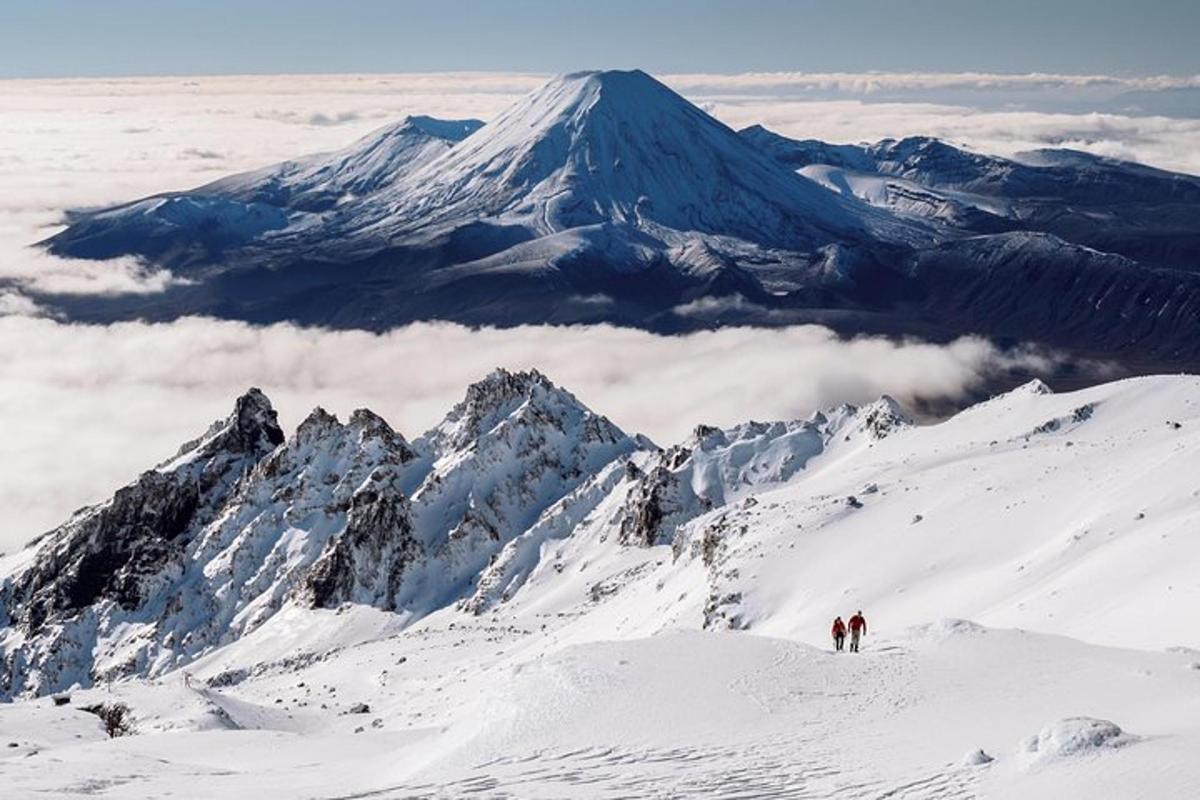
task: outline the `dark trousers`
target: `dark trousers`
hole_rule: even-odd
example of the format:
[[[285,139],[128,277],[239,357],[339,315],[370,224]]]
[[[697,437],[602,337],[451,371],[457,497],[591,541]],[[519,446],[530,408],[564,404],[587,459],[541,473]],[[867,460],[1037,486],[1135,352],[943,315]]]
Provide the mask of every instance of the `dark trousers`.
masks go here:
[[[839,634],[834,636],[835,650],[839,652],[843,651],[843,649],[845,638],[845,634]]]

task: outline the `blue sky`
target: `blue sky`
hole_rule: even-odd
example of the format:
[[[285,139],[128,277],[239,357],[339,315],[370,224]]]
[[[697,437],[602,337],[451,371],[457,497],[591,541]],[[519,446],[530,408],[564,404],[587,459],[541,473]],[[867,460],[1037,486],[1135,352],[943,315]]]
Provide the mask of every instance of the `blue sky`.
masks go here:
[[[1127,75],[1200,73],[1200,3],[1196,0],[878,0],[544,0],[202,0],[4,0],[0,5],[0,77],[309,72],[378,72],[472,70],[555,72],[588,67],[640,67],[656,72],[823,71],[960,71],[1101,73]]]

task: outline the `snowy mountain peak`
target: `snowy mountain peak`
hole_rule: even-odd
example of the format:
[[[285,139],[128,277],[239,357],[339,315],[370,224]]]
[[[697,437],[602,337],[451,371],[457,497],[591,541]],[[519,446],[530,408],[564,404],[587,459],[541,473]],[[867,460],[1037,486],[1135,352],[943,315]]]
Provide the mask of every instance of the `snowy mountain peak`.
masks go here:
[[[502,421],[519,414],[531,420],[551,423],[563,413],[595,417],[573,394],[557,386],[537,370],[512,372],[502,368],[494,371],[481,380],[469,386],[463,400],[453,408],[440,425],[423,438],[431,443],[435,453],[462,449],[492,429]],[[610,438],[623,437],[605,418],[597,417],[609,431]]]
[[[163,590],[163,576],[180,570],[196,531],[213,521],[249,474],[284,438],[273,406],[259,389],[251,389],[236,400],[231,415],[212,424],[203,435],[183,446],[176,456],[117,491],[110,500],[79,512],[61,526],[30,545],[35,557],[21,570],[0,582],[0,619],[8,618],[20,628],[19,636],[35,636],[48,629],[62,634],[67,627],[82,625],[84,632],[100,624],[98,606],[118,623],[122,615],[142,608]],[[76,653],[68,646],[39,656],[47,672],[22,676],[0,669],[0,694],[30,689],[28,685],[13,683],[19,678],[39,686],[73,679],[67,668],[80,669]]]
[[[402,435],[397,432],[381,417],[369,409],[360,408],[353,411],[347,423],[342,424],[335,415],[318,406],[301,422],[296,431],[297,438],[307,441],[343,432],[351,434],[359,441],[376,439],[388,442],[390,447],[399,450],[412,450]]]
[[[482,127],[483,123],[477,120],[442,120],[427,116],[409,116],[372,132],[342,150],[282,163],[275,166],[227,177],[194,190],[191,194],[200,197],[216,195],[246,203],[313,213],[320,213],[394,186],[402,177],[441,154]]]
[[[306,438],[323,435],[328,431],[341,425],[336,416],[331,414],[321,407],[317,405],[300,424],[297,429],[297,435]]]
[[[1127,533],[1186,530],[1194,516],[1190,485],[1144,480],[1146,463],[1180,473],[1175,458],[1195,434],[1194,379],[1125,381],[1070,395],[1047,395],[1033,383],[932,426],[912,427],[895,399],[843,407],[802,420],[697,427],[690,440],[662,451],[621,431],[538,372],[498,370],[472,386],[441,428],[410,446],[377,415],[360,409],[344,424],[318,407],[283,444],[273,445],[274,411],[260,392],[249,392],[203,442],[250,441],[247,453],[219,449],[146,474],[0,565],[0,698],[41,694],[128,676],[157,676],[188,663],[212,676],[224,662],[236,683],[267,659],[257,647],[278,647],[281,676],[299,656],[318,658],[344,644],[342,626],[370,617],[371,630],[399,631],[417,620],[448,619],[459,610],[532,625],[599,614],[620,631],[653,631],[682,622],[704,628],[765,628],[776,608],[803,609],[807,627],[846,610],[845,578],[832,565],[833,553],[861,561],[877,589],[861,603],[911,620],[910,596],[944,613],[948,590],[960,601],[961,571],[940,569],[948,548],[965,536],[962,519],[993,518],[1014,533],[970,544],[1016,549],[1002,553],[1017,614],[1030,588],[1113,542],[1105,570],[1126,568],[1129,543],[1148,542],[1147,555],[1181,570],[1189,563],[1177,546],[1188,538]],[[1124,499],[1094,508],[1054,500],[1073,493],[1101,463],[1120,477]],[[1187,576],[1136,584],[1158,602],[1176,601]],[[1084,610],[1112,586],[1093,577],[1073,588]],[[882,573],[898,557],[920,566],[921,580]],[[336,635],[296,639],[296,632],[323,620]],[[1015,504],[993,486],[1014,487],[1031,501]],[[997,607],[993,594],[979,608]]]
[[[40,692],[130,672],[156,675],[259,628],[287,604],[321,609],[349,602],[420,615],[458,599],[501,549],[601,469],[642,446],[537,372],[495,371],[470,388],[442,426],[413,446],[371,410],[358,409],[345,424],[321,407],[315,408],[285,441],[266,395],[253,389],[236,402],[234,411],[165,465],[118,491],[110,502],[85,510],[49,534],[0,578],[0,618],[16,623],[0,636],[0,696]],[[104,640],[106,647],[93,653],[86,643]]]
[[[924,136],[913,136],[897,140],[885,139],[866,149],[876,163],[875,168],[880,172],[899,176],[930,186],[968,186],[980,181],[1001,179],[1016,166],[1008,160],[974,153],[935,138]]]
[[[673,103],[678,102],[679,96],[642,70],[592,70],[568,73],[557,76],[532,93],[518,106],[540,109],[547,120],[568,117],[582,120],[595,111],[619,116],[636,116],[646,113],[647,106],[666,100]]]
[[[467,119],[445,120],[423,115],[411,115],[406,117],[395,126],[394,131],[413,131],[451,142],[460,141],[473,133],[483,126],[483,122],[475,119]]]
[[[830,430],[841,432],[846,439],[851,439],[856,432],[871,441],[882,440],[894,432],[913,425],[913,419],[898,401],[887,394],[873,402],[862,406],[845,405],[822,416],[822,421]]]
[[[540,236],[600,225],[636,228],[657,236],[669,231],[726,235],[757,243],[825,243],[837,234],[859,237],[864,223],[836,196],[809,183],[754,148],[726,126],[642,71],[575,72],[551,80],[399,185],[387,217],[372,214],[366,230],[373,232],[395,224],[396,212],[428,231],[487,217],[533,229]],[[607,246],[605,262],[627,259]]]
[[[226,434],[221,443],[228,449],[232,449],[238,452],[251,452],[267,449],[283,442],[283,434],[278,424],[277,413],[270,401],[259,388],[251,388],[236,400],[234,410],[225,423]]]
[[[1032,395],[1050,395],[1054,393],[1052,388],[1040,379],[1035,378],[1013,389],[1010,393],[1012,395],[1019,395],[1023,394]]]
[[[258,471],[270,479],[280,475],[291,476],[286,480],[298,482],[300,473],[318,478],[329,485],[344,486],[342,492],[348,498],[366,479],[382,480],[374,471],[381,467],[397,468],[415,458],[416,454],[407,441],[380,417],[367,409],[360,409],[353,412],[348,423],[342,424],[338,418],[318,406],[300,423],[293,435],[264,461]]]
[[[264,393],[259,388],[251,388],[236,400],[231,414],[223,420],[215,421],[203,435],[184,444],[173,458],[159,465],[160,470],[174,469],[183,463],[210,458],[222,454],[259,458],[284,441],[284,435],[278,424],[277,413]]]
[[[1200,254],[1200,178],[1064,151],[1035,153],[1017,160],[974,153],[933,138],[917,136],[858,145],[793,140],[756,125],[737,132],[642,71],[573,72],[551,80],[487,122],[408,116],[338,151],[301,158],[199,187],[71,214],[70,226],[43,243],[58,255],[96,259],[133,255],[184,278],[154,296],[32,297],[38,304],[88,321],[196,315],[383,330],[418,320],[448,320],[473,325],[608,323],[672,332],[740,324],[778,326],[824,320],[844,333],[870,331],[950,340],[966,333],[1131,359],[1137,370],[1194,365],[1200,357],[1200,279],[1194,267]]]
[[[259,388],[251,388],[235,401],[234,410],[222,425],[222,433],[217,443],[224,448],[236,452],[248,453],[268,449],[283,441],[283,434],[278,425],[277,413],[264,393]]]

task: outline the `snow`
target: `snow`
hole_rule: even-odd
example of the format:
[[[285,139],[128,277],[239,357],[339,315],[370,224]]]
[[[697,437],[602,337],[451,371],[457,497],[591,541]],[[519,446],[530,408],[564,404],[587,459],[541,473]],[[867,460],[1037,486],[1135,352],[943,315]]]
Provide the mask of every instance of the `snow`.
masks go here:
[[[111,797],[224,797],[469,796],[541,798],[634,796],[985,797],[1136,796],[1149,786],[1161,797],[1185,797],[1200,777],[1193,760],[1183,757],[1200,739],[1193,677],[1173,668],[1174,656],[1089,647],[1069,640],[1004,630],[938,643],[900,638],[872,642],[861,655],[833,654],[801,643],[741,633],[666,632],[652,638],[557,645],[551,632],[522,632],[494,641],[508,620],[474,621],[431,622],[403,639],[380,639],[295,670],[278,670],[227,688],[186,688],[178,678],[74,694],[74,703],[120,700],[140,712],[138,735],[105,741],[92,716],[41,701],[0,708],[0,730],[19,730],[20,752],[0,762],[10,797],[76,793],[98,785]],[[1117,748],[1102,746],[1030,763],[1021,737],[1039,719],[1077,706],[1160,734]],[[1104,728],[1070,721],[1051,726],[1036,738],[1052,748],[1071,742],[1111,742]],[[994,761],[960,756],[967,743],[993,756]],[[574,623],[552,620],[549,627],[560,630]],[[347,713],[365,700],[367,713]]]
[[[318,411],[256,466],[231,507],[196,540],[247,542],[208,564],[213,577],[244,558],[223,597],[276,597],[254,624],[222,623],[233,635],[132,676],[73,690],[69,707],[30,697],[0,707],[0,770],[8,798],[103,791],[109,797],[209,796],[588,797],[1190,797],[1200,786],[1200,704],[1193,609],[1200,606],[1197,555],[1200,378],[1172,376],[1126,380],[1060,395],[1036,381],[935,424],[913,424],[890,399],[793,421],[698,429],[686,442],[663,450],[621,432],[538,373],[496,373],[473,386],[439,426],[410,443],[366,411],[344,424]],[[351,556],[411,534],[431,554],[387,592],[371,581],[389,557],[358,558],[352,592],[323,607],[303,601],[317,536],[349,543]],[[346,512],[310,512],[355,495],[382,466],[394,470],[412,509],[410,533],[358,539],[344,532]],[[863,608],[870,624],[860,655],[830,652],[828,621]],[[83,705],[120,701],[132,708],[136,735],[108,741]],[[5,576],[29,568],[25,554],[2,563]],[[17,636],[6,654],[27,652]]]
[[[1019,749],[1027,755],[1030,764],[1040,764],[1059,758],[1074,757],[1114,748],[1122,747],[1135,742],[1137,738],[1126,733],[1112,721],[1083,717],[1074,717],[1058,721],[1043,728],[1039,733],[1024,740]]]
[[[393,213],[419,220],[422,226],[483,216],[520,219],[544,235],[603,222],[737,236],[750,241],[776,244],[828,236],[831,231],[853,232],[861,226],[852,213],[827,193],[813,190],[749,146],[734,133],[641,71],[576,72],[553,80],[487,124],[479,133],[417,171],[397,192]]]
[[[441,120],[426,116],[409,116],[394,124],[383,127],[340,151],[317,155],[222,179],[195,190],[195,194],[205,197],[216,195],[256,201],[300,211],[318,212],[374,194],[391,186],[409,171],[434,158],[481,127],[483,123],[476,120]]]
[[[969,215],[974,212],[1006,217],[1015,214],[1013,204],[1000,198],[947,188],[932,189],[916,181],[875,172],[863,172],[821,164],[804,166],[798,170],[798,174],[837,193],[855,197],[873,206],[888,209],[901,216],[935,222],[957,227],[969,227],[977,222]]]

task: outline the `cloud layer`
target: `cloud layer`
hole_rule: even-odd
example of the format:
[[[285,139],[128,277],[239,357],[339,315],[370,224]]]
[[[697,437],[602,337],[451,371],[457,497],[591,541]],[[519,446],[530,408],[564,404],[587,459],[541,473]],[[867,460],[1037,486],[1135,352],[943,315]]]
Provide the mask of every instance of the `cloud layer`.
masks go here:
[[[664,445],[680,440],[699,422],[728,425],[749,419],[796,418],[842,402],[862,403],[889,392],[905,403],[924,398],[956,398],[982,384],[990,376],[1009,368],[1048,369],[1051,361],[1036,354],[1003,355],[981,340],[963,339],[946,346],[868,338],[840,342],[826,329],[810,326],[778,330],[732,329],[673,338],[609,327],[539,328],[476,331],[450,324],[416,324],[381,335],[354,331],[327,331],[284,325],[264,327],[194,318],[168,324],[68,325],[46,318],[11,316],[0,319],[0,338],[8,354],[0,378],[0,418],[7,422],[0,443],[0,508],[4,509],[0,548],[9,548],[57,523],[81,504],[98,501],[202,431],[210,420],[227,415],[234,398],[251,385],[261,386],[276,403],[286,427],[294,427],[315,404],[344,416],[360,405],[372,408],[411,438],[433,425],[462,396],[466,386],[498,366],[539,369],[627,430],[645,433]]]

